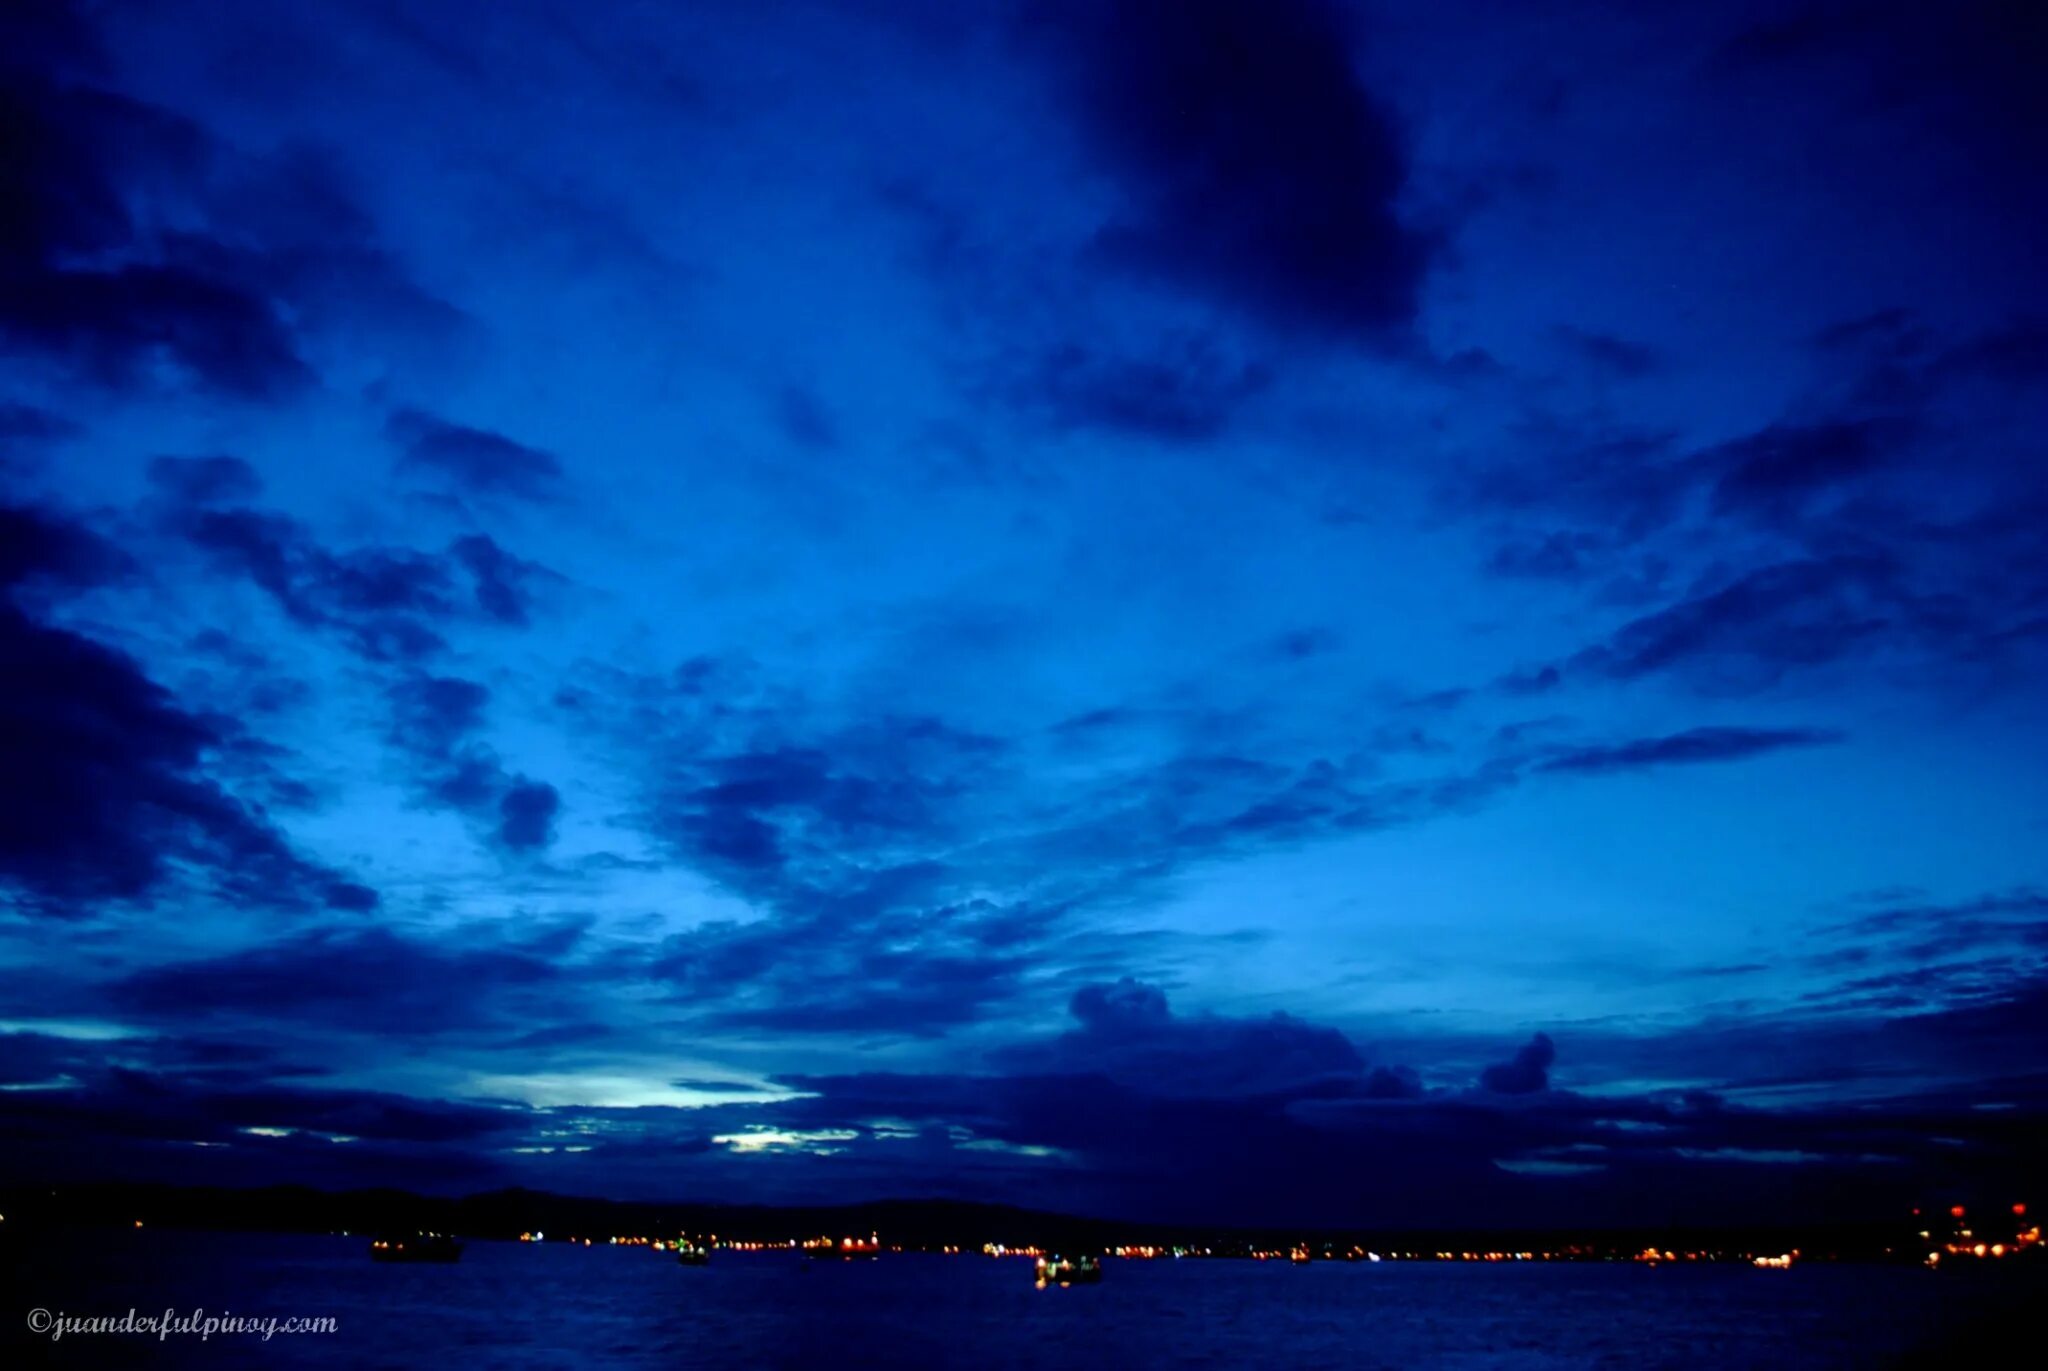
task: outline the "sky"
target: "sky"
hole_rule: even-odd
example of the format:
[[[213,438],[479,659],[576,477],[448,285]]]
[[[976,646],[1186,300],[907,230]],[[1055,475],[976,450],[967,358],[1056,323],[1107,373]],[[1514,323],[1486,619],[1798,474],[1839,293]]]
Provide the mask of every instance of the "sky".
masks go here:
[[[800,1201],[946,1195],[1137,1219],[1340,1224],[1884,1217],[1934,1196],[2000,1200],[2048,1157],[2048,257],[2048,22],[2029,5],[1167,2],[698,4],[51,1],[0,18],[0,1169],[16,1175]]]

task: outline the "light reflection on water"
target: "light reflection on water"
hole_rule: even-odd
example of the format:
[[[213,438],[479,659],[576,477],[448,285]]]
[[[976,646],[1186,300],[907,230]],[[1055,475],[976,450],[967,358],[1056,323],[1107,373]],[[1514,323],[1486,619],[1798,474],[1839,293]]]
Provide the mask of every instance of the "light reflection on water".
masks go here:
[[[2040,1271],[1960,1278],[1909,1268],[1803,1266],[1787,1273],[1732,1266],[1373,1264],[1105,1260],[1101,1285],[1037,1290],[1028,1260],[902,1255],[864,1263],[810,1263],[792,1255],[718,1253],[709,1267],[688,1269],[649,1249],[472,1242],[459,1265],[394,1267],[370,1263],[363,1238],[150,1232],[71,1234],[11,1255],[18,1267],[7,1283],[14,1340],[34,1305],[75,1314],[185,1312],[334,1316],[337,1332],[272,1339],[77,1337],[60,1344],[15,1341],[32,1365],[430,1367],[897,1367],[1058,1368],[1241,1367],[1451,1368],[1872,1367],[2045,1279]]]

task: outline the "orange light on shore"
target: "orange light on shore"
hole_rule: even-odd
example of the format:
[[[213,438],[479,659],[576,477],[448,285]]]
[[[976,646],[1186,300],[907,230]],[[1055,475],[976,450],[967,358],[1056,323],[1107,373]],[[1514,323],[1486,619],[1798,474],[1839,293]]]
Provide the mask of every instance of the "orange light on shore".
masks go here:
[[[1965,1217],[1966,1213],[1965,1207],[1961,1205],[1957,1205],[1950,1208],[1951,1216],[1956,1219],[1961,1219]]]

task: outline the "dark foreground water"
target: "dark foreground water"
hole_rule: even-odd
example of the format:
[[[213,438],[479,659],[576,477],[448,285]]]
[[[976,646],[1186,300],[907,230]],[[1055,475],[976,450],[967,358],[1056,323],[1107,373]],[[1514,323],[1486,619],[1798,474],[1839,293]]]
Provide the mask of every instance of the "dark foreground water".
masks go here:
[[[1,1365],[526,1368],[848,1367],[1097,1368],[1131,1371],[1152,1367],[1447,1368],[1885,1367],[2002,1312],[2044,1308],[2048,1273],[2006,1269],[1934,1273],[1913,1268],[1809,1266],[1782,1273],[1729,1266],[1350,1264],[1108,1261],[1100,1286],[1038,1291],[1023,1260],[901,1255],[870,1262],[812,1265],[792,1256],[718,1254],[708,1268],[686,1269],[648,1249],[474,1242],[455,1266],[373,1265],[360,1238],[145,1232],[81,1234],[9,1249]],[[32,1309],[72,1315],[159,1314],[169,1305],[181,1314],[333,1317],[336,1332],[253,1335],[70,1335],[54,1343],[26,1332]]]

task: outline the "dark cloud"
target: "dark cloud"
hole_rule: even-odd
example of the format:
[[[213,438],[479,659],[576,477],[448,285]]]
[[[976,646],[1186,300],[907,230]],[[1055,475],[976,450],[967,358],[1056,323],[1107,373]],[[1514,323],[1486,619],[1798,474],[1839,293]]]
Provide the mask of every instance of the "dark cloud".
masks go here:
[[[1549,1089],[1549,1071],[1556,1058],[1555,1044],[1547,1034],[1539,1032],[1508,1061],[1489,1066],[1481,1073],[1480,1084],[1488,1092],[1504,1095],[1528,1095]]]
[[[11,880],[34,895],[74,905],[100,898],[135,899],[167,885],[180,868],[191,868],[236,896],[268,904],[298,905],[332,899],[360,909],[372,898],[360,886],[346,883],[297,856],[278,829],[205,776],[206,761],[224,740],[217,726],[181,711],[130,659],[76,635],[32,624],[14,609],[0,610],[0,651],[16,679],[35,683],[10,689],[1,744],[11,781],[0,843],[0,862]]]
[[[203,383],[248,396],[270,395],[305,383],[310,376],[290,331],[269,299],[177,260],[119,260],[171,250],[129,218],[129,179],[162,174],[188,180],[202,174],[208,149],[204,133],[172,113],[75,81],[92,55],[82,25],[48,26],[10,17],[3,32],[15,59],[6,66],[0,104],[0,144],[8,149],[0,184],[6,267],[0,270],[0,331],[13,345],[70,360],[107,382],[134,379],[160,358]]]
[[[1984,379],[2012,385],[2033,385],[2048,376],[2048,322],[2033,318],[2023,318],[1963,341],[1937,354],[1929,364],[1937,381]]]
[[[554,454],[513,440],[489,430],[451,422],[420,410],[407,408],[395,412],[386,423],[387,436],[402,450],[401,467],[430,473],[469,493],[488,496],[508,496],[544,502],[558,496],[564,478],[560,461]]]
[[[1826,54],[1843,36],[1867,32],[1866,21],[1854,13],[1819,4],[1789,8],[1786,14],[1745,27],[1728,38],[1715,55],[1718,62],[1733,67],[1778,62],[1798,57]]]
[[[0,401],[0,442],[10,447],[34,446],[50,443],[73,436],[80,430],[77,424],[51,411],[37,406]],[[0,461],[5,459],[5,451],[0,449]]]
[[[982,1020],[1020,994],[1034,958],[992,934],[1005,911],[987,911],[990,918],[930,904],[929,879],[895,878],[884,872],[862,887],[820,891],[816,907],[749,924],[712,923],[670,938],[648,970],[706,1023],[716,1027],[875,1037],[931,1037]]]
[[[1506,1062],[1487,1069],[1479,1091],[1426,1090],[1405,1067],[1244,1081],[1224,1074],[1205,1088],[1195,1041],[1165,1078],[1147,1077],[1138,1058],[1113,1063],[1112,1070],[1027,1071],[1034,1045],[1018,1045],[1014,1073],[982,1076],[791,1076],[778,1083],[804,1094],[760,1109],[762,1126],[840,1130],[853,1157],[880,1146],[867,1121],[946,1130],[980,1145],[1051,1152],[1003,1179],[1004,1194],[1050,1197],[1097,1212],[1260,1221],[1430,1223],[1702,1221],[1735,1209],[1792,1216],[1863,1211],[1941,1186],[2017,1178],[2044,1147],[2040,1097],[2003,1116],[1972,1108],[1972,1100],[1906,1097],[1867,1105],[1759,1110],[1698,1091],[1590,1097],[1550,1087],[1554,1045],[1541,1033]],[[1126,988],[1101,996],[1089,1012],[1107,1011],[1115,1036],[1158,1034],[1169,1020],[1155,996]],[[1241,1049],[1227,1035],[1211,1041],[1228,1063]]]
[[[1523,427],[1533,452],[1523,462],[1487,470],[1459,485],[1457,497],[1525,513],[1559,513],[1585,522],[1570,526],[1526,532],[1494,554],[1493,568],[1510,574],[1571,575],[1693,518],[1740,519],[1798,530],[1824,495],[1852,495],[1908,456],[1922,426],[1900,414],[1885,414],[1772,424],[1733,440],[1685,451],[1666,433],[1579,431],[1569,424],[1538,420]]]
[[[99,272],[70,270],[0,276],[0,330],[14,345],[65,358],[91,377],[112,385],[130,384],[145,377],[150,362],[162,357],[208,385],[254,398],[269,398],[310,384],[313,372],[298,356],[292,336],[272,303],[233,283],[179,267],[128,267]]]
[[[450,553],[470,573],[476,606],[488,617],[506,625],[522,626],[529,623],[537,584],[558,579],[542,565],[513,555],[486,535],[475,534],[460,538],[450,545]]]
[[[1724,726],[1696,728],[1673,734],[1637,739],[1613,745],[1572,748],[1539,761],[1536,770],[1588,774],[1606,774],[1673,765],[1686,765],[1741,760],[1780,751],[1833,744],[1842,740],[1841,732],[1819,729],[1776,729]]]
[[[942,806],[999,745],[992,740],[953,730],[935,720],[883,718],[852,732],[806,744],[769,745],[697,757],[683,774],[666,779],[655,821],[664,837],[681,851],[741,889],[780,901],[846,860],[885,854],[895,842],[916,845],[947,824]]]
[[[133,387],[168,373],[196,386],[247,399],[276,399],[314,384],[303,329],[334,314],[359,314],[372,302],[433,305],[375,245],[367,219],[329,185],[320,211],[286,225],[260,214],[261,206],[309,202],[304,171],[262,163],[226,146],[189,118],[106,87],[103,56],[82,6],[11,6],[0,31],[9,59],[0,70],[0,210],[0,335],[12,349],[53,360],[98,383]],[[260,247],[243,241],[251,229],[262,230]]]
[[[152,486],[174,501],[188,505],[243,504],[258,497],[262,491],[262,481],[253,468],[241,459],[226,454],[198,457],[158,456],[149,463],[148,476]]]
[[[1113,355],[1081,344],[1068,344],[1047,352],[1015,379],[1008,396],[1021,410],[1060,430],[1105,428],[1171,443],[1198,442],[1216,437],[1230,424],[1240,407],[1270,384],[1270,373],[1262,365],[1230,362],[1210,344],[1188,339],[1177,346],[1146,356]]]
[[[295,623],[338,633],[354,651],[373,661],[415,662],[435,655],[444,649],[443,626],[475,618],[521,627],[528,622],[536,584],[553,577],[544,567],[511,554],[485,534],[464,535],[440,555],[409,548],[370,546],[340,552],[325,545],[303,523],[282,514],[240,506],[180,508],[172,513],[169,526],[221,568],[239,574],[266,592]]]
[[[1973,686],[2027,654],[2048,632],[2048,586],[2020,531],[2048,509],[2048,491],[2035,464],[2016,458],[2033,444],[2039,413],[2029,398],[2048,349],[2031,319],[1959,336],[1944,335],[1907,310],[1887,310],[1843,320],[1813,340],[1814,379],[1788,417],[1719,443],[1685,449],[1672,437],[1539,417],[1525,426],[1526,458],[1473,471],[1452,484],[1452,498],[1507,512],[1515,522],[1497,531],[1487,567],[1497,574],[1591,585],[1607,604],[1657,604],[1575,659],[1577,666],[1627,678],[1668,671],[1712,690],[1753,690],[1836,662],[1968,664]]]
[[[285,1141],[243,1129],[419,1146],[451,1172],[473,1174],[512,1146],[543,1149],[523,1164],[525,1182],[576,1191],[605,1176],[612,1191],[658,1198],[709,1191],[839,1202],[903,1193],[907,1177],[938,1193],[1139,1219],[1256,1224],[1661,1224],[1767,1212],[1784,1221],[1881,1210],[1923,1199],[1926,1188],[1961,1194],[2016,1183],[2044,1149],[2040,1110],[1981,1111],[1960,1097],[1909,1096],[1874,1105],[1759,1111],[1702,1094],[1590,1097],[1550,1089],[1521,1093],[1172,1095],[1092,1075],[913,1075],[876,1073],[778,1078],[794,1096],[688,1109],[521,1108],[271,1084],[222,1089],[161,1074],[97,1073],[78,1088],[0,1094],[8,1159],[18,1161],[25,1141],[65,1137],[75,1153],[166,1142],[209,1141],[216,1174],[248,1174]],[[545,1141],[571,1135],[590,1152],[548,1152]],[[750,1134],[790,1140],[747,1150],[734,1142]]]
[[[320,545],[300,523],[283,515],[243,508],[195,510],[181,519],[180,532],[221,567],[242,575],[264,591],[296,622],[309,627],[331,628],[343,634],[357,653],[378,660],[408,660],[432,655],[445,645],[429,622],[452,614],[454,588],[449,568],[438,560],[412,550],[372,548],[337,554]]]
[[[1890,458],[1911,428],[1895,420],[1869,419],[1805,425],[1776,425],[1703,454],[1704,461],[1724,472],[1713,487],[1713,508],[1718,512],[1782,513],[1793,510],[1820,491],[1841,486],[1871,473]]]
[[[2003,928],[2013,924],[2048,929],[2048,892],[2024,888],[1952,903],[1886,903],[1841,925],[1839,930],[1865,937],[1914,930],[1925,932],[1940,931],[1960,937],[1964,930]]]
[[[701,1109],[564,1107],[542,1110],[270,1083],[259,1074],[271,1065],[219,1036],[238,1020],[328,1023],[376,1034],[387,1021],[416,1018],[432,1033],[464,1026],[433,987],[463,983],[477,1024],[513,1021],[538,1007],[525,996],[581,993],[537,939],[510,946],[486,938],[395,950],[359,933],[327,932],[258,956],[196,964],[189,993],[178,975],[123,986],[169,1025],[212,1024],[215,1036],[174,1054],[170,1038],[131,1048],[151,1070],[104,1069],[74,1043],[0,1036],[0,1076],[42,1082],[46,1090],[0,1093],[8,1156],[24,1156],[24,1141],[61,1136],[86,1153],[155,1139],[221,1143],[216,1163],[245,1173],[278,1131],[430,1145],[445,1167],[471,1173],[511,1147],[527,1147],[526,1182],[576,1190],[603,1175],[611,1192],[667,1197],[711,1187],[792,1200],[878,1197],[916,1190],[1137,1218],[1269,1224],[1670,1223],[1765,1210],[1792,1222],[1921,1199],[1929,1191],[2014,1183],[2045,1151],[2040,1090],[2008,1110],[1983,1111],[1981,1095],[1912,1095],[1850,1106],[1756,1109],[1703,1090],[1584,1096],[1550,1086],[1555,1047],[1540,1033],[1472,1090],[1428,1089],[1409,1067],[1366,1068],[1341,1033],[1283,1015],[1264,1020],[1175,1015],[1157,989],[1131,980],[1089,986],[1073,997],[1074,1030],[1005,1049],[994,1073],[782,1075],[766,1090],[727,1078],[688,1078],[679,1087],[742,1098]],[[330,952],[352,973],[304,1004],[291,991]],[[2010,1032],[1989,1019],[1943,1024],[1951,1036]],[[589,1153],[552,1153],[547,1144],[567,1135]],[[1643,1050],[1669,1055],[1677,1040],[1653,1039]],[[38,1174],[56,1164],[27,1149]]]
[[[1695,478],[1678,457],[1678,436],[1667,431],[1570,422],[1541,415],[1519,426],[1518,458],[1465,473],[1453,480],[1447,498],[1459,508],[1497,508],[1528,516],[1560,513],[1591,525],[1564,531],[1567,539],[1596,540],[1599,545],[1636,541],[1667,526],[1682,513]]]
[[[12,592],[16,587],[38,583],[78,587],[109,582],[135,573],[134,559],[113,544],[72,521],[32,507],[0,503],[0,592]]]
[[[233,158],[210,192],[211,237],[182,240],[183,250],[195,265],[238,281],[281,302],[307,343],[337,344],[395,367],[421,364],[431,352],[459,341],[470,322],[458,309],[424,289],[381,239],[378,226],[364,207],[337,149],[293,140],[254,157]]]
[[[1160,989],[1126,977],[1118,982],[1085,986],[1073,994],[1069,1009],[1078,1027],[1048,1042],[1010,1049],[997,1057],[999,1064],[1041,1074],[1098,1073],[1156,1094],[1228,1096],[1297,1089],[1327,1079],[1357,1079],[1366,1068],[1357,1048],[1343,1033],[1280,1012],[1263,1018],[1175,1015]]]
[[[370,911],[377,907],[379,900],[377,892],[366,886],[351,881],[340,881],[329,887],[326,893],[326,904],[331,908],[344,911],[361,913]]]
[[[550,846],[561,801],[554,786],[510,772],[496,753],[482,738],[491,692],[482,684],[464,679],[420,673],[399,677],[386,688],[392,716],[387,738],[414,765],[416,786],[429,801],[465,812],[485,826],[493,842],[503,851],[522,854]]]
[[[1691,670],[1733,687],[1769,684],[1790,670],[1833,662],[1888,636],[1901,611],[1894,565],[1873,557],[1846,556],[1785,562],[1759,568],[1623,625],[1605,644],[1586,653],[1582,661],[1606,674],[1627,679],[1667,670]]]
[[[1667,596],[1674,575],[1686,569],[1735,597],[1789,593],[1801,577],[1784,567],[1802,559],[1834,564],[1834,589],[1848,595],[1854,564],[1864,567],[1865,600],[1890,601],[1889,612],[1908,614],[1915,594],[1944,593],[1968,570],[1931,549],[1946,536],[1929,522],[1927,500],[1910,492],[1944,449],[1931,397],[1935,366],[1921,357],[1906,375],[1855,378],[1850,390],[1875,389],[1882,403],[1829,397],[1804,407],[1824,409],[1828,417],[1775,422],[1726,441],[1687,449],[1674,434],[1540,417],[1523,424],[1524,458],[1467,471],[1447,487],[1447,500],[1507,512],[1514,522],[1498,530],[1486,566],[1497,575],[1589,584],[1608,603],[1638,603]],[[2001,482],[1994,461],[1960,470],[1940,504],[1951,509],[1986,499],[2009,506],[2010,498],[1990,495]],[[1881,565],[1889,584],[1876,584]]]
[[[1937,1073],[2021,1070],[2048,1047],[2048,1020],[2037,1016],[2048,980],[2048,894],[2022,888],[1960,900],[1887,903],[1811,932],[1811,948],[1798,961],[1827,980],[1801,997],[1804,1003],[1831,1015],[1884,1017],[1881,1033],[1893,1044],[1893,1066],[1911,1061]]]
[[[1853,417],[1872,417],[1889,422],[1898,438],[1920,437],[1923,447],[1957,423],[1973,432],[1969,450],[1946,449],[1942,454],[1951,464],[1960,457],[1963,469],[1951,475],[1979,476],[2000,466],[1985,449],[1994,439],[1996,407],[1983,404],[2001,393],[2027,398],[2048,373],[2048,327],[2039,316],[2018,315],[2000,324],[1959,336],[1945,333],[1913,311],[1895,308],[1837,321],[1816,333],[1813,343],[1817,364],[1831,377]]]
[[[422,756],[448,757],[482,725],[490,696],[488,689],[479,683],[452,677],[419,676],[404,679],[389,691],[393,709],[392,742]]]
[[[1663,360],[1657,350],[1646,345],[1610,334],[1563,324],[1555,330],[1557,338],[1584,361],[1614,376],[1631,379],[1652,375],[1662,368]]]
[[[510,850],[525,851],[547,847],[553,840],[555,818],[560,808],[560,796],[552,785],[517,776],[499,800],[501,822],[496,833],[499,843]]]
[[[1815,1],[1750,24],[1732,34],[1714,57],[1713,73],[1722,80],[1789,79],[1819,91],[1861,129],[1884,137],[1877,150],[1891,175],[1923,159],[1961,159],[1978,175],[2008,183],[1982,193],[2015,214],[2040,206],[2038,189],[2026,174],[2048,151],[2048,99],[2038,75],[2048,62],[2048,32],[2031,6],[2006,0],[1969,0],[1933,7],[1900,0],[1848,5]],[[1925,140],[1895,136],[1894,122],[1929,135]]]
[[[1865,1095],[1924,1088],[1931,1081],[1972,1109],[2039,1110],[2048,1100],[2048,1080],[2039,1069],[2048,1044],[2048,1020],[2042,1017],[2048,968],[2038,936],[2030,944],[2024,924],[2013,924],[1995,936],[1961,926],[1951,939],[1936,922],[1910,933],[1867,935],[1833,932],[1816,939],[1813,955],[1792,959],[1823,980],[1814,990],[1770,1012],[1720,1016],[1649,1038],[1618,1040],[1600,1045],[1604,1072],[1668,1079],[1675,1074],[1775,1113],[1786,1099],[1823,1099],[1851,1087]]]
[[[519,1034],[507,1041],[506,1046],[516,1050],[529,1051],[600,1042],[618,1036],[618,1030],[608,1025],[588,1021],[561,1023]]]
[[[73,1038],[28,1031],[0,1031],[0,1085],[20,1087],[53,1083],[97,1064],[97,1056],[88,1046]]]
[[[76,633],[43,623],[13,604],[0,602],[0,657],[9,686],[0,696],[0,757],[9,780],[0,814],[0,876],[43,907],[77,913],[98,899],[134,900],[155,894],[189,873],[233,897],[268,906],[369,906],[375,895],[300,856],[264,815],[223,788],[210,772],[217,757],[235,741],[235,730],[225,721],[188,712],[132,658]],[[6,589],[39,578],[80,585],[118,574],[126,563],[97,538],[45,512],[9,508],[0,513]]]
[[[1134,1029],[1148,1031],[1167,1025],[1172,1017],[1166,994],[1158,988],[1126,978],[1113,984],[1087,986],[1075,992],[1069,1006],[1070,1013],[1088,1030],[1110,1035]]]
[[[266,1127],[299,1129],[346,1137],[438,1144],[474,1141],[515,1130],[524,1121],[519,1110],[442,1101],[427,1101],[376,1092],[287,1090],[274,1089],[227,1093],[203,1101],[202,1114],[240,1128]]]
[[[1087,910],[1145,900],[1191,865],[1466,811],[1519,782],[1535,758],[1524,749],[1433,775],[1381,778],[1382,754],[1433,754],[1439,748],[1411,726],[1383,729],[1357,757],[1247,757],[1203,747],[1132,756],[1132,740],[1185,731],[1220,742],[1229,723],[1123,706],[1092,710],[1051,730],[1047,739],[1075,764],[1054,798],[1032,789],[1017,740],[992,739],[927,718],[873,717],[848,727],[799,693],[764,691],[739,663],[702,661],[654,678],[595,675],[566,698],[645,779],[644,826],[677,858],[751,903],[765,918],[705,924],[670,940],[656,966],[679,1000],[712,1022],[831,1031],[862,1024],[878,1033],[937,1033],[1002,1011],[1037,972],[1070,967],[1088,946]]]
[[[111,1175],[244,1186],[255,1180],[352,1186],[444,1183],[459,1177],[473,1186],[491,1174],[487,1148],[523,1136],[532,1123],[531,1112],[507,1106],[428,1100],[366,1090],[317,1089],[285,1084],[222,1085],[180,1072],[114,1069],[94,1071],[74,1089],[6,1093],[0,1104],[0,1162],[13,1174],[34,1174],[51,1180],[100,1181]]]
[[[1115,4],[1065,6],[1031,16],[1036,33],[1074,63],[1083,107],[1105,157],[1124,174],[1132,212],[1100,235],[1103,250],[1128,269],[1195,287],[1281,325],[1365,338],[1403,329],[1411,320],[1431,247],[1395,213],[1408,173],[1397,132],[1352,65],[1351,35],[1337,13],[1315,0],[1256,3],[1251,0],[1119,0]]]
[[[1495,549],[1487,561],[1487,569],[1496,575],[1547,579],[1571,579],[1581,575],[1608,550],[1608,540],[1594,532],[1577,530],[1560,530],[1538,535],[1527,540],[1505,543]]]
[[[1397,1100],[1421,1098],[1426,1092],[1418,1073],[1411,1068],[1378,1066],[1369,1071],[1360,1089],[1362,1097],[1369,1100]]]
[[[149,1022],[175,1024],[209,1021],[312,1025],[349,1034],[439,1034],[521,1022],[537,1007],[560,1010],[571,978],[552,946],[530,940],[461,933],[431,940],[353,923],[318,928],[214,958],[161,965],[133,973],[110,988],[111,999],[124,1011]]]
[[[1494,683],[1495,688],[1510,696],[1531,696],[1544,694],[1559,688],[1563,682],[1562,672],[1555,666],[1546,666],[1539,668],[1517,669],[1505,674]]]

